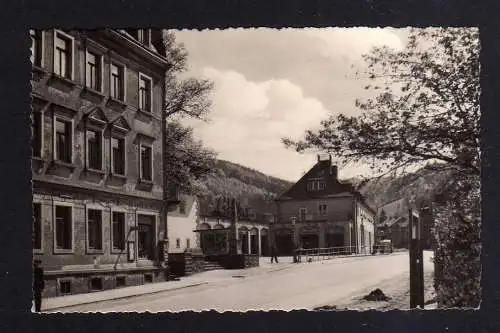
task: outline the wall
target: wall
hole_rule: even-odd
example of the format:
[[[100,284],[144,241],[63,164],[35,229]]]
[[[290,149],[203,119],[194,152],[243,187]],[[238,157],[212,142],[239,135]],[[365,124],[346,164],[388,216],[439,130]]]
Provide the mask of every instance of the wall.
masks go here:
[[[117,264],[119,269],[129,270],[134,263],[127,263],[126,254],[119,255],[111,250],[111,209],[118,209],[125,211],[127,229],[135,225],[138,212],[156,215],[155,246],[163,230],[163,222],[159,212],[162,206],[162,178],[161,122],[160,118],[164,69],[150,61],[145,55],[140,56],[122,43],[110,40],[102,31],[87,32],[91,39],[87,40],[82,32],[68,32],[74,39],[73,55],[74,75],[71,80],[56,77],[53,73],[54,30],[46,30],[43,34],[44,39],[42,68],[35,68],[32,82],[33,110],[42,113],[43,125],[42,130],[43,136],[42,157],[33,159],[34,200],[42,204],[43,251],[35,251],[36,257],[42,259],[42,265],[46,271],[59,270],[65,274],[70,274],[67,270],[89,268],[107,269]],[[57,254],[54,250],[54,231],[53,210],[55,202],[71,204],[73,208],[73,252],[65,254]],[[55,114],[73,122],[73,162],[69,165],[54,164],[54,132],[53,123]],[[102,170],[95,172],[86,169],[86,150],[85,133],[90,113],[99,120],[96,124],[103,132]],[[110,135],[116,131],[110,123],[120,117],[125,131],[126,177],[111,176],[111,158]],[[102,55],[102,92],[92,91],[85,88],[85,51],[89,44]],[[90,207],[102,209],[103,251],[89,251],[86,244],[86,209]],[[125,101],[121,103],[113,102],[109,95],[110,60],[115,60],[125,65]],[[152,114],[146,115],[138,111],[138,71],[153,78],[153,95]],[[153,178],[151,184],[139,181],[139,144],[145,141],[152,143],[153,163]],[[128,239],[135,241],[137,251],[136,232]],[[153,265],[149,261],[143,265]]]
[[[33,164],[33,179],[38,180],[50,181],[101,190],[130,194],[158,199],[162,198],[162,190],[161,125],[160,114],[162,85],[161,78],[157,73],[164,73],[157,68],[130,60],[130,51],[121,45],[114,45],[111,57],[103,39],[99,47],[103,49],[103,90],[101,94],[87,95],[84,90],[84,55],[85,51],[84,38],[74,33],[74,86],[61,84],[60,80],[55,80],[51,75],[53,64],[53,50],[54,30],[45,30],[44,35],[44,53],[43,72],[38,74],[33,82],[33,91],[36,97],[33,104],[34,111],[43,112],[43,148],[42,159]],[[126,147],[126,178],[122,183],[110,177],[111,165],[109,127],[103,125],[104,138],[103,143],[103,173],[90,175],[85,172],[85,120],[84,115],[97,107],[101,107],[106,123],[122,116],[131,130],[125,135]],[[72,120],[74,129],[73,152],[73,170],[59,170],[50,163],[53,158],[53,114]],[[124,108],[109,105],[109,59],[117,59],[126,64],[126,94]],[[144,117],[138,110],[138,70],[152,77],[154,82],[153,93],[154,100],[152,116]],[[146,140],[153,141],[153,186],[142,186],[138,183],[139,173],[139,143]],[[152,138],[146,139],[139,134],[145,133]]]
[[[174,212],[169,212],[167,226],[168,224],[169,250],[170,253],[174,253],[185,252],[187,244],[187,239],[190,239],[190,248],[197,248],[197,242],[196,238],[198,235],[194,231],[197,227],[198,203],[193,196],[182,196],[181,200],[185,201],[185,213],[181,215],[179,205]],[[180,247],[176,248],[176,239],[180,239]]]
[[[308,200],[300,200],[278,201],[278,223],[290,223],[292,215],[296,217],[298,222],[299,208],[306,208],[308,216],[312,214],[312,220],[346,221],[353,218],[353,197],[342,197],[340,198],[314,199]],[[319,204],[327,204],[327,215],[323,216],[319,215]]]
[[[364,204],[357,200],[356,205],[357,212],[356,213],[356,221],[358,248],[360,251],[364,245],[367,252],[371,252],[375,241],[375,228],[374,224],[375,220],[375,214],[368,209]],[[361,234],[362,230],[361,226],[363,226],[364,232],[364,243],[362,243],[362,238]]]

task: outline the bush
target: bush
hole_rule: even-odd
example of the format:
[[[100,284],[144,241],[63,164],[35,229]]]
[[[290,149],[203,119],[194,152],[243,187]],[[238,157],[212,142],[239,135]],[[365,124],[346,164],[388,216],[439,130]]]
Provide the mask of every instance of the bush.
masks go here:
[[[481,296],[480,281],[481,273],[480,252],[481,254],[480,232],[481,219],[479,205],[479,184],[477,180],[466,182],[464,186],[458,185],[452,196],[448,197],[435,208],[435,225],[433,229],[433,234],[435,238],[435,286],[437,297],[438,307],[463,307],[476,308],[480,305]]]

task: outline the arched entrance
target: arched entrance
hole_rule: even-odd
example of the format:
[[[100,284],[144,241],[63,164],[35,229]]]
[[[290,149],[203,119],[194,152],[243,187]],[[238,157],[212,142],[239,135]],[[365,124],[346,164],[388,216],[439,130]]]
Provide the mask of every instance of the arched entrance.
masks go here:
[[[277,253],[279,255],[291,255],[293,252],[294,247],[293,242],[293,233],[291,229],[285,228],[279,228],[274,231],[274,239],[276,247]]]
[[[244,226],[243,226],[238,229],[239,239],[241,246],[241,252],[244,254],[248,254],[249,248],[248,228]]]
[[[261,255],[264,256],[269,256],[269,236],[268,229],[261,229],[260,233],[261,241]]]
[[[318,248],[319,246],[319,228],[315,226],[305,226],[307,227],[303,227],[299,230],[300,240],[300,244],[302,248],[307,249],[314,248]]]
[[[228,239],[227,230],[225,230],[224,226],[220,224],[218,224],[213,227],[214,239],[214,246],[218,254],[219,253],[226,253],[228,249],[227,250],[227,245]]]
[[[250,229],[250,253],[253,254],[259,254],[259,244],[258,233],[258,229],[254,227],[255,228]]]

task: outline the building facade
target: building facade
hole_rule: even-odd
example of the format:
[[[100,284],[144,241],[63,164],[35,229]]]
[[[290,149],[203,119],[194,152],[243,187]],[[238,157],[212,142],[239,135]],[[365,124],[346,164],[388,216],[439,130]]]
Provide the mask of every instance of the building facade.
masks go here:
[[[126,30],[105,29],[92,31],[64,31],[58,30],[30,31],[32,43],[32,157],[34,232],[34,257],[41,260],[45,273],[45,297],[87,292],[164,280],[162,241],[165,236],[162,212],[165,208],[163,196],[162,129],[162,107],[164,99],[165,74],[169,67],[165,54],[162,31],[146,29]]]
[[[323,161],[318,155],[318,161],[304,176],[287,191],[276,199],[277,209],[277,220],[272,226],[273,241],[279,254],[288,255],[292,253],[294,248],[301,247],[305,249],[310,248],[328,248],[337,247],[346,251],[358,253],[371,253],[374,242],[374,223],[376,213],[365,202],[360,193],[356,191],[351,184],[339,181],[337,167],[332,165],[331,157]]]
[[[199,250],[199,235],[196,231],[199,223],[199,203],[196,196],[184,195],[180,195],[180,202],[176,209],[168,213],[168,233],[170,241],[169,244],[169,253],[181,253],[187,250]]]

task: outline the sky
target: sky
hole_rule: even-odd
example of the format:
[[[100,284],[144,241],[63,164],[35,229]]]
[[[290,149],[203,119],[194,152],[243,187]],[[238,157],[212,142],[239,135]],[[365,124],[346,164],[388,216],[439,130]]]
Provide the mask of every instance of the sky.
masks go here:
[[[369,98],[364,87],[369,81],[355,77],[355,70],[365,66],[360,56],[367,53],[372,47],[386,45],[395,49],[402,49],[406,43],[407,30],[372,28],[277,29],[260,28],[258,29],[198,30],[176,31],[177,41],[183,43],[188,52],[188,71],[183,75],[211,79],[214,83],[214,89],[211,94],[212,106],[209,116],[210,122],[187,120],[186,123],[194,128],[195,137],[218,153],[218,158],[234,162],[289,181],[296,181],[316,163],[316,152],[300,154],[291,149],[285,148],[281,141],[282,136],[301,140],[305,130],[319,127],[320,121],[332,114],[344,113],[350,115],[360,114],[354,106],[355,98]],[[362,175],[369,176],[369,169],[362,164],[339,170],[339,177],[346,178]]]

